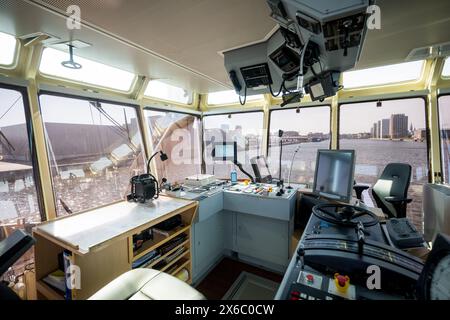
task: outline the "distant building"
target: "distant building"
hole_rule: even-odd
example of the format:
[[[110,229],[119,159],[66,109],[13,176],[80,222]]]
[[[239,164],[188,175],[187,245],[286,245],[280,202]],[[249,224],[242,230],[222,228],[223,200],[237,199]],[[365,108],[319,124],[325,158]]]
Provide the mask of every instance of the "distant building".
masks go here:
[[[285,131],[284,134],[284,136],[289,136],[293,137],[301,135],[298,133],[300,132],[294,131]]]
[[[384,119],[380,121],[381,125],[380,130],[380,138],[389,138],[390,136],[390,119]]]
[[[408,137],[408,118],[409,117],[404,114],[393,114],[392,116],[391,114],[390,125],[390,129],[389,134],[392,139],[399,139]]]
[[[371,131],[372,134],[372,138],[378,138],[378,123],[374,123]]]
[[[426,140],[427,135],[426,134],[426,129],[418,129],[414,130],[414,136],[413,134],[414,140],[418,141],[422,141]]]

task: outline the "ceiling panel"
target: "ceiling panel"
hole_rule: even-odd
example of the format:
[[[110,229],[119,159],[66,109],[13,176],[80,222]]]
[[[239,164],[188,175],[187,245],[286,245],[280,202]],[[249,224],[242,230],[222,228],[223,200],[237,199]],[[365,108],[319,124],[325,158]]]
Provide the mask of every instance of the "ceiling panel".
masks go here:
[[[174,83],[203,92],[218,90],[229,84],[222,57],[218,52],[261,40],[274,28],[275,24],[269,17],[269,10],[265,0],[47,0],[0,0],[2,7],[0,14],[0,30],[12,30],[16,35],[41,31],[67,38],[79,39],[93,44],[95,46],[78,51],[79,55],[156,78],[170,79]],[[412,49],[438,43],[450,41],[450,1],[446,0],[377,0],[381,8],[382,29],[369,31],[360,61],[357,65],[357,69],[403,61]],[[73,4],[80,5],[84,27],[79,31],[70,31],[65,28],[65,21],[62,16],[55,15],[55,11],[65,12],[67,6]],[[29,3],[38,3],[39,7]],[[45,6],[52,11],[44,10]]]

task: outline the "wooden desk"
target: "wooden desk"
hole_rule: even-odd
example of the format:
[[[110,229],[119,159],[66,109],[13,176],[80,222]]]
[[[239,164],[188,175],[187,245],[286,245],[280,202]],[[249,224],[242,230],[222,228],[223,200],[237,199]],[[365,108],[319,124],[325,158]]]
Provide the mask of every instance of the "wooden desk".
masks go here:
[[[177,266],[171,274],[175,274],[183,268],[187,268],[190,276],[189,284],[192,276],[191,252],[190,248],[191,238],[191,226],[196,214],[198,206],[196,201],[177,199],[162,196],[158,199],[144,204],[121,202],[93,210],[59,219],[39,225],[33,230],[33,234],[37,241],[35,248],[36,274],[38,296],[50,299],[62,299],[63,295],[44,283],[42,279],[52,272],[58,269],[58,254],[66,250],[72,254],[71,263],[79,267],[81,272],[81,289],[72,290],[72,299],[86,299],[105,285],[120,275],[132,269],[132,263],[151,251],[156,249],[181,234],[187,235],[188,239],[174,249],[184,247],[185,251],[181,256],[172,261],[160,271],[164,271],[173,266]],[[178,214],[182,217],[183,225],[169,232],[168,236],[155,234],[153,240],[146,241],[140,249],[133,251],[133,236],[153,226]]]

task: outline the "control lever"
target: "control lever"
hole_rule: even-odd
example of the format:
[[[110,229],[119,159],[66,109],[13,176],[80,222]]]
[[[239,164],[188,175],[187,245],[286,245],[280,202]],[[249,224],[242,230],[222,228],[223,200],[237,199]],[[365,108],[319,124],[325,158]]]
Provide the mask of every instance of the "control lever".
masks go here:
[[[363,223],[360,221],[359,221],[356,227],[357,238],[358,242],[358,248],[359,254],[362,254],[363,252],[363,248],[365,241],[365,232]]]
[[[304,246],[305,245],[301,244],[298,249],[297,252],[297,264],[300,260],[300,266],[303,271],[305,265],[304,260],[305,251]]]

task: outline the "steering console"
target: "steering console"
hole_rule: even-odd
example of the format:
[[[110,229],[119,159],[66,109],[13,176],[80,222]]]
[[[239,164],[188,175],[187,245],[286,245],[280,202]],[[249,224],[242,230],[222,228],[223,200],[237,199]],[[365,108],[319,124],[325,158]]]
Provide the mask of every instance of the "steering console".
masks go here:
[[[379,223],[378,217],[374,214],[368,210],[361,207],[343,204],[328,204],[320,204],[313,207],[312,211],[315,216],[324,221],[338,225],[348,227],[356,227],[361,224],[365,228],[373,226]]]

